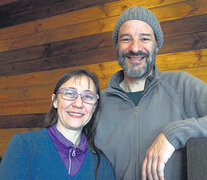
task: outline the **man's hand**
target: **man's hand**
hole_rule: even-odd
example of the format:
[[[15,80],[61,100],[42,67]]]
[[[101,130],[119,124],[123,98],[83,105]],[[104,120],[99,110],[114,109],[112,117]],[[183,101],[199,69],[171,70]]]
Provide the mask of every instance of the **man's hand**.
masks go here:
[[[164,168],[166,163],[171,156],[175,150],[175,149],[169,142],[166,138],[164,134],[165,133],[161,133],[153,143],[150,147],[146,153],[146,155],[142,165],[142,180],[151,180],[164,180]]]

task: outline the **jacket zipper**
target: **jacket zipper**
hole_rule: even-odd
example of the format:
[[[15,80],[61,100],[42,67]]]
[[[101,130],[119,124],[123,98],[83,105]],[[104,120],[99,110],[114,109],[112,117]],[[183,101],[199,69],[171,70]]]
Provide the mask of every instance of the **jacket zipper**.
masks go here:
[[[69,151],[69,167],[68,172],[70,175],[71,171],[71,153],[73,149],[71,148]]]

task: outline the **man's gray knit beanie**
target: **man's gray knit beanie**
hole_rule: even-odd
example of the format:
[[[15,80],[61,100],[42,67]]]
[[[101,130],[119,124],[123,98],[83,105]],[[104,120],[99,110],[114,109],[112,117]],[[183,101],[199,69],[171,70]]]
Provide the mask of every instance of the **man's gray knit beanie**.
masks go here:
[[[158,49],[160,50],[163,44],[163,33],[159,22],[155,15],[149,10],[142,7],[134,6],[123,11],[122,13],[117,20],[113,32],[112,39],[116,47],[118,40],[118,36],[119,30],[122,24],[127,21],[130,20],[140,20],[145,22],[149,25],[150,25],[154,32],[158,45]]]

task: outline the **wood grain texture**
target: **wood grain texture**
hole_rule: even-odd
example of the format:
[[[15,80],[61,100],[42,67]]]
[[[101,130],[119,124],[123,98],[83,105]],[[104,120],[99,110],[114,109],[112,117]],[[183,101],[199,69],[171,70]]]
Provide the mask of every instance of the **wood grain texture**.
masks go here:
[[[96,73],[99,78],[107,76],[111,76],[116,71],[121,69],[118,64],[117,60],[116,59],[113,61],[96,64],[81,66],[71,67],[53,70],[49,71],[45,71],[33,73],[22,74],[14,76],[0,77],[0,82],[2,82],[0,88],[6,90],[11,88],[17,88],[31,86],[37,86],[35,87],[42,86],[48,84],[55,84],[55,83],[61,75],[69,71],[70,70],[77,68],[85,68],[90,70]],[[157,55],[157,59],[156,61],[160,70],[165,70],[163,71],[188,68],[204,66],[206,66],[207,61],[206,60],[207,53],[207,49],[200,49],[198,50],[186,51],[182,52],[178,52],[166,54],[163,54]],[[101,87],[104,88],[104,86]],[[191,58],[188,57],[190,56]]]
[[[187,17],[177,19],[169,21],[165,21],[160,23],[163,31],[164,37],[165,38],[169,37],[167,36],[172,36],[188,34],[200,32],[206,32],[207,30],[207,14],[201,14],[203,15],[198,15]]]
[[[3,6],[8,4],[11,3],[19,1],[20,0],[1,0],[0,2],[0,6]]]
[[[9,102],[4,103],[0,103],[0,108],[1,110],[0,115],[10,115],[21,114],[44,113],[48,112],[50,106],[50,102],[51,102],[50,98],[46,98],[44,99],[39,99],[23,101]],[[179,70],[185,71],[191,74],[204,81],[205,82],[207,82],[207,67],[198,67],[196,68],[181,69]],[[102,86],[106,86],[111,76],[110,74],[109,76],[107,76],[99,78]]]
[[[25,31],[23,35],[19,35],[16,37],[5,39],[0,40],[0,52],[8,51],[9,50],[23,48],[31,46],[39,45],[47,43],[80,37],[88,36],[94,34],[112,31],[116,20],[118,16],[107,16],[106,18],[102,18],[95,20],[67,26],[63,26],[59,28],[47,30],[48,31],[38,31],[36,28],[32,30],[36,32],[27,34]],[[205,13],[207,10],[207,3],[204,2],[207,0],[197,0],[193,1],[186,1],[154,8],[151,9],[162,23],[162,21],[172,20],[178,18],[182,18],[186,16],[200,15]],[[21,32],[22,30],[24,28],[21,28]],[[86,17],[83,19],[87,19]],[[89,13],[85,14],[88,15]]]
[[[101,63],[116,60],[116,51],[113,45],[111,38],[111,32],[106,32],[108,33],[103,33],[84,37],[82,38],[77,38],[58,42],[50,43],[32,47],[0,53],[0,76],[11,75],[34,72],[56,69],[57,68],[73,67],[83,65],[87,65],[97,63]],[[163,30],[166,36],[165,37],[164,44],[159,54],[177,52],[187,51],[195,49],[203,49],[207,48],[207,14],[205,15],[195,16],[172,21],[168,21],[168,23],[164,23],[164,27]],[[167,29],[172,29],[172,27],[176,27],[174,29],[174,33],[169,30],[169,34]],[[196,28],[190,28],[193,27],[200,27],[196,33]],[[182,31],[178,30],[182,29]]]
[[[156,62],[159,69],[163,71],[180,70],[186,71],[207,83],[207,5],[206,0],[144,0],[140,1],[134,0],[87,0],[83,1],[77,0],[1,0],[0,5],[0,113],[0,156],[3,154],[10,139],[16,133],[35,129],[41,127],[51,103],[51,95],[56,82],[63,74],[73,69],[81,68],[85,68],[97,74],[100,82],[101,90],[106,87],[111,76],[117,71],[121,69],[116,60],[116,50],[111,39],[112,33],[116,20],[123,10],[136,5],[148,8],[156,15],[160,22],[164,33],[164,44],[157,57]]]
[[[1,20],[0,21],[0,28],[1,28],[14,25],[36,20],[45,18],[77,10],[87,8],[93,6],[100,5],[100,6],[106,3],[113,2],[113,0],[83,0],[85,1],[79,0],[49,0],[51,1],[45,0],[26,0],[24,1],[17,1],[9,4],[9,5],[2,7],[0,7]]]
[[[55,83],[60,76],[73,68],[66,68],[64,69],[57,69],[57,70],[41,72],[15,76],[11,76],[6,79],[6,81],[4,77],[0,78],[1,83],[4,79],[8,84],[9,80],[11,84],[0,88],[0,108],[1,110],[0,115],[30,114],[35,113],[46,113],[49,109],[51,98],[52,93]],[[164,71],[175,70],[184,70],[206,82],[207,82],[207,49],[203,49],[201,50],[189,51],[158,55],[156,60],[159,69]],[[84,68],[96,73],[100,81],[100,85],[101,89],[105,88],[112,74],[117,71],[121,69],[116,60],[109,62],[84,66],[78,66],[74,68]]]
[[[40,113],[36,114],[22,114],[14,115],[0,116],[0,127],[1,129],[12,128],[33,128],[42,127],[44,123],[44,121],[46,114],[44,113],[40,114]]]
[[[108,17],[111,17],[120,15],[123,10],[134,5],[144,5],[144,6],[149,8],[171,4],[179,2],[181,2],[184,0],[165,0],[167,1],[154,0],[153,3],[151,1],[147,0],[137,3],[137,0],[123,1],[124,0],[120,1],[116,1],[111,3],[104,4],[103,6],[93,6],[89,8],[81,9],[76,10],[78,11],[73,11],[55,16],[26,23],[6,28],[2,28],[1,27],[0,32],[2,35],[0,39],[6,39],[14,37],[16,37],[28,34],[32,34],[36,32],[47,31],[51,29],[56,29],[62,27],[78,24],[96,20]],[[38,14],[35,15],[38,17]]]

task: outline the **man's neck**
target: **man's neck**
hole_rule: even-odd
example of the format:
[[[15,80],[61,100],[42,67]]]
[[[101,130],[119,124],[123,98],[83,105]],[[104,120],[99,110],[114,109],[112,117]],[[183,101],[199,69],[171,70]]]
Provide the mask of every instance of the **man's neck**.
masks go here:
[[[124,71],[124,80],[120,83],[120,87],[126,92],[134,92],[143,91],[145,86],[145,82],[148,76],[152,74],[152,70],[149,74],[143,77],[139,78],[135,78],[127,76],[127,75]]]

